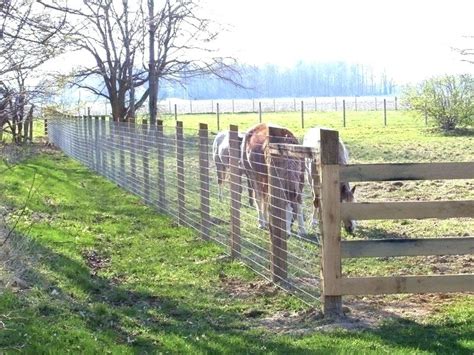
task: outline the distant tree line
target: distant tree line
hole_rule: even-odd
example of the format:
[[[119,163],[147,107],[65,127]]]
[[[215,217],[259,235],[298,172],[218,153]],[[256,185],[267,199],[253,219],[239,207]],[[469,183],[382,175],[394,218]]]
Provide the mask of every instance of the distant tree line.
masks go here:
[[[189,99],[246,98],[273,97],[337,96],[390,95],[396,90],[395,81],[384,72],[377,73],[369,66],[361,64],[353,64],[340,61],[336,62],[316,63],[300,62],[290,68],[283,68],[272,64],[268,64],[260,67],[245,65],[240,68],[242,88],[227,81],[220,80],[216,77],[204,76],[189,78],[184,77],[177,83],[162,83],[160,96],[164,98],[169,97],[176,97]]]

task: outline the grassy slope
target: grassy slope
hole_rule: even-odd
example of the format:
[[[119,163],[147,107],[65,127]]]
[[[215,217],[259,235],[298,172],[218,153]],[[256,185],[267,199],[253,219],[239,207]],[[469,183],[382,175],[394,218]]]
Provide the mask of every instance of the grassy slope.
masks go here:
[[[380,329],[357,332],[340,331],[295,337],[281,336],[259,329],[243,315],[245,311],[259,309],[270,315],[279,310],[300,310],[306,307],[297,300],[281,293],[240,298],[234,298],[226,292],[225,280],[238,279],[247,284],[255,279],[254,275],[239,263],[219,259],[223,251],[213,244],[199,241],[193,233],[177,227],[169,220],[157,215],[134,198],[62,156],[55,154],[40,156],[3,173],[0,182],[0,200],[9,206],[18,207],[23,204],[34,176],[38,191],[28,203],[28,210],[20,219],[19,230],[26,236],[18,235],[14,242],[27,245],[29,250],[26,279],[32,287],[28,290],[4,292],[0,297],[0,319],[5,325],[0,334],[0,349],[18,348],[33,353],[74,351],[99,352],[105,349],[114,352],[158,351],[167,352],[264,352],[287,353],[296,352],[385,353],[471,353],[474,349],[474,301],[466,297],[445,308],[422,324],[404,320],[388,320]],[[92,269],[87,264],[86,259],[100,268]]]

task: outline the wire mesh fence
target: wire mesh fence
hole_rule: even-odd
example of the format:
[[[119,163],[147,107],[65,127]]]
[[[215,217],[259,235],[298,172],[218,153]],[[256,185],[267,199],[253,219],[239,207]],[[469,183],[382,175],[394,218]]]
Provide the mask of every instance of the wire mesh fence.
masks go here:
[[[305,301],[314,305],[319,302],[320,295],[318,230],[302,217],[312,215],[313,193],[305,183],[305,161],[289,161],[286,157],[279,162],[280,166],[273,173],[267,170],[264,159],[271,159],[259,150],[249,151],[251,164],[262,163],[255,171],[242,165],[242,146],[245,134],[239,134],[235,125],[232,130],[217,134],[209,131],[206,124],[200,124],[199,129],[184,129],[180,121],[175,127],[164,127],[161,121],[154,125],[114,122],[102,117],[85,117],[81,118],[61,118],[49,120],[48,139],[66,154],[140,198],[158,211],[172,217],[180,224],[194,229],[205,239],[212,240],[223,246],[229,254],[242,260],[254,271],[265,278],[274,281],[281,287],[292,292]],[[271,238],[268,229],[272,217],[270,228],[279,228],[280,232],[273,230],[272,235],[278,234],[282,239]],[[279,205],[285,207],[275,210],[274,195],[282,200]],[[262,144],[270,138],[264,134]],[[219,142],[218,137],[223,135],[225,139]]]

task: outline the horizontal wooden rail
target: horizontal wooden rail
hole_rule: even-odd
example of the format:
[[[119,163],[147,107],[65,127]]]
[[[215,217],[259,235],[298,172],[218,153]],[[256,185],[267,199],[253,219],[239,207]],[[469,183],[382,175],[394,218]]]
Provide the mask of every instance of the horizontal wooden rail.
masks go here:
[[[443,201],[411,202],[394,202],[360,203],[341,203],[341,219],[366,220],[389,219],[412,219],[441,218],[474,217],[474,200],[469,200],[465,201]]]
[[[446,179],[474,179],[474,162],[450,162],[448,163],[408,163],[386,164],[361,164],[341,166],[340,175],[341,181],[351,182],[364,181],[386,181],[409,180],[423,180]]]
[[[301,156],[309,158],[315,156],[319,153],[319,149],[312,147],[300,145],[293,144],[277,143],[269,143],[269,149],[271,154],[280,154],[283,152],[288,153],[295,156]]]
[[[340,295],[358,295],[381,294],[410,293],[456,292],[474,292],[474,274],[464,274],[460,275],[440,275],[418,276],[371,277],[359,277],[343,278],[339,280],[339,285],[338,290]]]
[[[348,258],[377,257],[410,256],[447,255],[461,255],[474,254],[474,237],[447,237],[445,238],[428,238],[406,239],[365,240],[350,240],[342,241],[341,248],[342,258]]]

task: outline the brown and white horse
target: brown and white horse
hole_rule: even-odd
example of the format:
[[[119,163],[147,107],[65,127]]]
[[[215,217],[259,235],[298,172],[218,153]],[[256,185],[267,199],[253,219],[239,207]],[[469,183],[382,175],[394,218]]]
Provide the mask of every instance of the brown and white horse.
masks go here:
[[[308,180],[313,191],[314,202],[313,211],[313,217],[312,222],[313,226],[318,224],[319,195],[319,191],[313,189],[313,183],[312,178],[313,174],[312,169],[311,162],[308,158],[306,161],[306,167],[308,174]],[[327,129],[323,127],[315,127],[310,129],[304,134],[303,145],[319,149],[320,147],[320,133],[321,129]],[[340,187],[341,202],[354,202],[355,185],[351,190],[349,183],[345,182],[341,182]],[[339,164],[348,164],[349,160],[349,156],[348,151],[340,138],[339,141]],[[344,227],[347,232],[352,234],[355,230],[356,226],[356,222],[353,220],[343,220]]]
[[[269,138],[269,129],[271,126],[272,138],[272,142],[278,143],[299,144],[298,140],[288,129],[281,127],[264,123],[260,123],[249,129],[245,135],[242,144],[242,152],[241,161],[253,188],[255,201],[258,214],[258,221],[259,227],[263,229],[268,227],[268,208],[269,204],[268,187],[268,167],[267,162],[269,158],[268,148]],[[298,235],[306,235],[302,207],[302,191],[304,184],[304,172],[305,170],[304,159],[291,157],[284,157],[281,159],[286,159],[285,163],[286,169],[280,169],[280,179],[287,204],[286,207],[286,229],[287,235],[290,235],[292,222],[295,218],[298,222]]]
[[[230,142],[229,138],[230,136],[229,131],[220,131],[216,136],[213,142],[212,150],[213,154],[213,159],[215,163],[217,175],[218,183],[218,198],[222,203],[222,187],[225,180],[227,171],[230,170]],[[247,179],[249,199],[249,205],[253,207],[253,194],[251,184],[248,178]],[[242,144],[243,134],[239,133],[238,137],[240,144]],[[243,174],[243,169],[241,169],[240,173]]]

